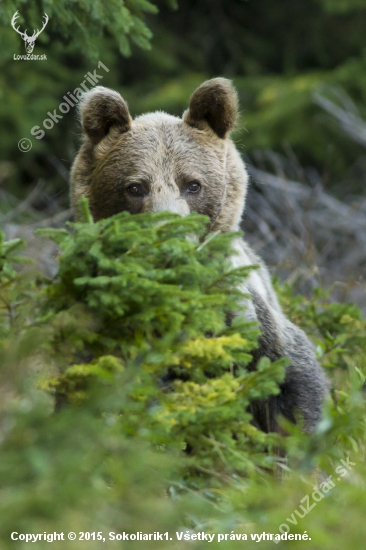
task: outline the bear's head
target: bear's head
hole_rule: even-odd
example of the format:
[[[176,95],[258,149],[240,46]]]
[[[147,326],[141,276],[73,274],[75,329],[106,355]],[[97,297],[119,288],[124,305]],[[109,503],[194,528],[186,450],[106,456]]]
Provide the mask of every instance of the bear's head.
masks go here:
[[[94,220],[105,218],[124,210],[132,213],[169,211],[185,215],[193,211],[210,217],[209,231],[219,230],[226,231],[238,229],[244,205],[248,177],[244,164],[229,135],[236,122],[238,105],[236,92],[229,79],[217,78],[205,82],[192,94],[189,106],[180,119],[162,112],[147,113],[132,120],[126,103],[118,92],[99,86],[86,93],[79,106],[84,136],[82,145],[73,165],[71,176],[71,201],[76,211],[79,198],[84,194],[88,197]]]

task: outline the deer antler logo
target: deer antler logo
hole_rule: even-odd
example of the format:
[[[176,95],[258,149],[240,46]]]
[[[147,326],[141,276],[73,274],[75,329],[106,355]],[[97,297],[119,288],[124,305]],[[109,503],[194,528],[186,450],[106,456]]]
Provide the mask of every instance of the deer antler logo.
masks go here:
[[[15,26],[17,18],[20,16],[18,10],[13,16],[11,23],[14,30],[20,34],[25,43],[25,47],[28,54],[32,53],[34,48],[35,42],[39,35],[43,31],[47,24],[49,20],[49,16],[45,13],[43,17],[44,21],[41,30],[35,30],[30,38],[27,34],[27,29],[23,32],[19,31],[19,26],[17,27]]]

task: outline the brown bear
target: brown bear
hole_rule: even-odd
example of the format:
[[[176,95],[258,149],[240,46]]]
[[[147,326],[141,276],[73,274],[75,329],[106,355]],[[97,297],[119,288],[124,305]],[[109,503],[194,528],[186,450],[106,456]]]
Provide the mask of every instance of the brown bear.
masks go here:
[[[243,214],[248,181],[245,165],[229,135],[236,122],[238,109],[237,93],[229,80],[221,78],[205,81],[192,95],[188,108],[180,119],[162,112],[147,113],[132,120],[126,103],[118,92],[98,86],[86,93],[79,105],[83,131],[83,142],[73,165],[71,176],[71,202],[75,209],[82,194],[88,197],[94,220],[105,218],[126,209],[129,213],[168,211],[186,215],[193,211],[210,217],[207,231],[237,231]],[[266,268],[243,239],[235,239],[234,246],[239,254],[232,257],[233,266],[259,264],[259,269],[253,271],[241,288],[252,297],[243,302],[248,319],[259,321],[262,334],[250,368],[254,369],[260,357],[266,356],[273,360],[286,356],[291,359],[278,395],[252,405],[253,422],[264,431],[278,431],[277,420],[280,414],[294,423],[296,410],[301,413],[306,431],[313,430],[320,418],[322,402],[328,391],[328,383],[314,353],[313,347],[303,331],[289,321],[283,314]]]

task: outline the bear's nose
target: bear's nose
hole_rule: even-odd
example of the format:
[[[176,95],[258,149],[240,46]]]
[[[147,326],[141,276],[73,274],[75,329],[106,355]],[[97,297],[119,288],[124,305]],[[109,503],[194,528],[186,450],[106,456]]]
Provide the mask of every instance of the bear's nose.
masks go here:
[[[188,204],[186,200],[182,198],[179,194],[167,193],[162,192],[158,194],[151,194],[145,202],[144,207],[144,212],[156,212],[167,211],[185,216],[190,213],[190,209]]]

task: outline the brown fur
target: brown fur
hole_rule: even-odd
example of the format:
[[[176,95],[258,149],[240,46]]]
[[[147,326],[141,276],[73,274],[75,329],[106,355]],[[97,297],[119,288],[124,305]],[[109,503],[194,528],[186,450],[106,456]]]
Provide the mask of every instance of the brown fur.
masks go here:
[[[221,78],[217,78],[205,82],[194,92],[190,100],[189,108],[184,114],[183,119],[187,124],[200,128],[211,127],[220,138],[225,138],[229,132],[233,129],[236,123],[238,108],[238,100],[236,91],[229,80]]]
[[[99,220],[124,210],[134,213],[167,210],[185,215],[193,211],[208,215],[210,219],[207,231],[225,231],[238,230],[245,202],[248,178],[245,166],[230,137],[237,117],[237,94],[229,80],[217,78],[203,83],[192,95],[189,106],[182,119],[160,112],[144,114],[132,121],[126,103],[117,92],[98,86],[84,96],[80,110],[83,128],[83,142],[73,165],[71,177],[71,201],[76,211],[80,195],[88,196],[94,219]],[[248,319],[260,321],[262,336],[251,368],[255,368],[257,360],[264,355],[274,359],[284,356],[289,356],[292,362],[286,372],[286,378],[279,395],[271,397],[268,401],[254,403],[252,410],[255,422],[265,431],[277,429],[277,415],[283,415],[294,422],[296,409],[302,413],[307,431],[312,429],[320,417],[322,400],[327,393],[327,382],[316,360],[312,346],[303,332],[284,316],[272,286],[266,267],[243,240],[237,238],[234,245],[238,252],[232,259],[233,265],[259,264],[259,269],[253,272],[242,287],[252,298],[243,302]],[[198,192],[191,192],[199,184]]]
[[[110,90],[103,91],[101,86],[98,94],[90,95],[88,102],[82,101],[80,105],[80,112],[83,123],[84,130],[94,145],[100,142],[108,133],[112,125],[122,133],[130,129],[132,121],[126,103],[117,92]]]

